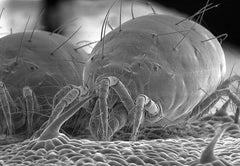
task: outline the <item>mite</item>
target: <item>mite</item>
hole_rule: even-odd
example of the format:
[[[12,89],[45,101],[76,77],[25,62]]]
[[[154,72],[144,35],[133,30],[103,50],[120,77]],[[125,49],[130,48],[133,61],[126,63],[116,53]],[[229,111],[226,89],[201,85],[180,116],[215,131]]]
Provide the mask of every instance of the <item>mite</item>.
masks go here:
[[[44,31],[15,33],[4,37],[0,39],[0,83],[1,87],[0,94],[0,114],[3,119],[1,125],[4,133],[4,123],[10,132],[7,133],[13,133],[14,130],[24,126],[26,118],[28,121],[27,125],[30,129],[33,125],[33,114],[35,113],[41,115],[49,116],[51,113],[51,103],[54,95],[63,87],[69,84],[81,85],[82,77],[83,65],[87,59],[87,53],[81,49],[79,49],[67,40],[71,39],[57,34]],[[34,124],[40,123],[37,119]]]
[[[47,127],[39,138],[44,140],[53,138],[58,136],[61,125],[83,106],[91,113],[91,117],[89,121],[89,129],[93,137],[97,140],[103,140],[108,141],[115,133],[125,126],[132,126],[132,131],[131,140],[136,140],[140,126],[157,126],[170,125],[183,122],[196,117],[210,107],[223,96],[227,96],[240,108],[240,101],[238,96],[228,89],[229,85],[235,81],[240,81],[239,76],[235,75],[225,80],[226,64],[224,53],[218,38],[201,25],[194,21],[177,16],[165,15],[159,15],[154,12],[154,14],[138,17],[124,23],[106,35],[101,35],[101,39],[94,48],[91,53],[91,57],[84,66],[83,77],[83,86],[78,87],[70,85],[60,90],[55,97],[64,96],[57,101]],[[109,9],[104,21],[101,34],[105,34]],[[205,7],[200,13],[206,11]]]
[[[186,20],[180,23],[184,18],[175,16],[161,15],[146,15],[129,21],[123,24],[105,36],[104,40],[98,43],[94,48],[91,54],[91,58],[87,63],[84,69],[84,79],[90,89],[96,89],[96,81],[101,86],[99,92],[99,97],[98,101],[100,106],[99,111],[104,113],[109,108],[102,108],[101,105],[108,105],[112,106],[112,113],[109,117],[123,125],[122,121],[131,122],[135,123],[136,132],[141,124],[146,125],[154,123],[167,123],[176,120],[193,109],[207,95],[200,88],[204,89],[209,94],[213,93],[221,82],[226,71],[226,65],[224,53],[220,44],[217,39],[205,41],[215,37],[209,31],[199,24],[190,20]],[[135,110],[134,120],[128,118]],[[107,90],[110,88],[115,90]],[[104,42],[104,47],[101,46]]]

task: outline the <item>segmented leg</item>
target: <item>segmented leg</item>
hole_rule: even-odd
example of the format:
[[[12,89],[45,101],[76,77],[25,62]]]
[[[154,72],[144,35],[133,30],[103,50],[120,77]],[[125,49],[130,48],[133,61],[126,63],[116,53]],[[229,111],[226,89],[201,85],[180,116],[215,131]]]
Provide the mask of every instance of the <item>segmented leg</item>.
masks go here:
[[[60,101],[63,97],[64,96],[72,89],[75,87],[72,85],[68,85],[64,87],[59,90],[55,95],[53,99],[53,108],[57,107],[56,106]]]
[[[101,129],[95,129],[91,128],[95,131],[91,131],[91,133],[98,132],[102,129],[102,137],[98,133],[98,139],[103,140],[109,140],[110,138],[109,136],[115,134],[113,133],[109,134],[108,132],[109,126],[108,117],[109,119],[108,110],[107,99],[110,87],[114,89],[114,90],[118,95],[122,103],[127,111],[129,116],[134,113],[133,130],[132,136],[131,138],[132,140],[136,140],[137,134],[140,126],[143,120],[143,114],[145,109],[153,118],[151,119],[153,123],[157,121],[163,117],[162,114],[162,110],[161,106],[159,106],[153,101],[146,96],[144,95],[139,95],[136,100],[136,107],[128,91],[121,81],[117,78],[113,76],[109,76],[111,77],[106,77],[102,78],[99,82],[99,115],[100,119]],[[115,120],[118,115],[114,114],[115,118],[112,117],[112,120]],[[111,128],[113,127],[110,128],[116,133],[115,129],[120,127]],[[91,127],[91,122],[96,123],[97,122],[91,121],[90,120],[90,125]],[[100,127],[95,124],[92,125],[98,127]],[[116,124],[118,122],[117,121],[114,123]]]
[[[109,141],[108,138],[108,124],[109,126],[108,117],[108,109],[107,100],[109,92],[110,81],[107,79],[103,79],[103,81],[102,79],[100,83],[99,94],[99,107],[100,113],[99,111],[100,117],[100,122],[101,122],[100,124],[103,131],[103,138],[101,139],[108,141]]]
[[[53,122],[54,122],[55,119],[59,117],[59,116],[64,110],[67,107],[75,100],[81,95],[79,94],[86,94],[86,89],[80,86],[81,87],[79,87],[72,85],[68,85],[59,90],[54,97],[54,102],[53,102],[55,106],[53,109],[52,113],[49,118],[49,120],[45,122],[37,132],[35,132],[34,136],[31,138],[35,138],[39,137],[43,130]]]
[[[27,132],[28,136],[32,135],[33,129],[33,116],[35,112],[39,112],[39,107],[37,99],[34,93],[30,88],[30,87],[27,86],[23,88],[23,96],[25,100],[26,110],[27,118],[26,116],[27,122]]]
[[[143,117],[144,107],[146,103],[145,98],[144,96],[138,96],[136,100],[136,106],[135,106],[133,111],[134,113],[133,125],[133,129],[131,137],[131,140],[134,141],[137,139],[137,134],[140,126],[143,120]]]
[[[104,140],[106,141],[110,139],[109,136],[110,135],[108,132],[109,124],[108,119],[109,117],[108,112],[108,108],[107,101],[109,90],[110,87],[114,89],[114,90],[118,95],[121,100],[122,103],[130,114],[130,110],[134,108],[134,103],[128,91],[121,81],[117,78],[112,76],[108,77],[106,77],[99,79],[101,80],[97,83],[98,85],[98,90],[97,88],[99,95],[99,115],[102,133],[103,133],[101,137],[97,138],[100,140]],[[92,131],[90,132],[95,132],[93,131]]]
[[[174,120],[176,121],[175,125],[176,124],[181,121],[182,121],[182,119],[189,121],[187,122],[192,122],[201,117],[205,114],[209,112],[212,107],[219,101],[221,97],[219,97],[215,99],[213,99],[211,95],[207,97],[207,98],[197,105],[196,105],[192,111],[184,116],[179,118],[180,119]]]
[[[116,132],[126,125],[128,117],[128,113],[126,109],[123,105],[119,103],[115,106],[109,116],[109,121],[107,137],[109,139],[113,136],[115,132]],[[103,131],[100,125],[99,127],[100,122],[101,124],[100,119],[99,102],[99,98],[96,102],[93,110],[91,116],[89,123],[90,132],[93,137],[97,140],[101,140],[102,137],[103,139]]]
[[[10,94],[7,88],[5,86],[6,91],[5,89],[6,98],[7,97],[11,112],[12,113],[17,112],[18,109],[17,108],[16,104]]]
[[[79,97],[80,92],[79,89],[71,89],[58,103],[55,107],[48,121],[47,125],[48,125],[55,119],[57,119],[55,118],[59,116],[59,115],[64,109],[66,107],[70,104],[78,97]]]
[[[236,103],[237,108],[240,108],[240,100],[238,96],[229,89],[222,89],[218,90],[213,93],[205,100],[200,104],[203,106],[204,108],[204,106],[206,107],[211,104],[211,102],[215,100],[221,96],[228,96],[229,98],[229,100],[230,98],[235,105]],[[186,120],[188,120],[187,118]]]
[[[234,75],[230,77],[221,83],[221,85],[217,88],[220,89],[225,89],[229,87],[233,82],[238,81],[239,83],[240,79],[240,76],[238,75]]]
[[[152,117],[156,117],[155,118],[151,118],[151,121],[148,122],[153,123],[154,123],[163,118],[162,111],[162,110],[161,106],[157,105],[153,100],[151,100],[148,96],[141,94],[137,97],[136,101],[136,105],[133,110],[134,116],[133,126],[133,130],[131,138],[131,140],[135,141],[137,138],[138,131],[140,126],[144,119],[143,114],[145,109]]]
[[[227,108],[229,105],[231,100],[229,98],[222,106],[220,109],[219,108],[215,114],[215,116],[227,116],[228,115],[227,112]]]
[[[99,103],[99,99],[98,99],[95,104],[89,121],[89,126],[91,135],[95,138],[93,139],[100,140],[101,140],[102,137],[103,139],[103,129],[101,125],[101,120],[99,120],[100,118]]]
[[[217,89],[217,91],[211,94],[204,100],[196,106],[195,107],[192,111],[177,119],[176,119],[174,123],[177,124],[178,122],[185,121],[193,121],[197,119],[209,111],[222,97],[221,96],[223,95],[217,95],[215,94],[220,93],[221,90],[226,89],[233,83],[237,81],[238,82],[240,82],[240,76],[236,75],[230,77],[221,83],[221,84]],[[222,96],[226,96],[228,95],[224,95]],[[233,94],[232,91],[231,94]],[[235,96],[237,97],[236,94]]]
[[[50,123],[40,136],[39,139],[40,140],[45,140],[54,138],[58,136],[59,135],[59,131],[62,125],[72,116],[80,109],[82,105],[89,101],[92,97],[92,96],[82,95],[81,91],[79,97],[79,98],[73,101],[69,98],[66,97],[71,97],[71,95],[66,95],[63,99],[63,100],[70,101],[72,102],[67,104],[69,105],[68,109],[58,116],[56,118],[52,123]]]
[[[2,81],[0,81],[0,103],[3,113],[6,123],[8,130],[8,134],[11,135],[13,134],[13,125],[11,117],[11,113],[10,106],[8,98],[6,94],[9,93],[7,89]]]
[[[67,107],[75,100],[81,95],[86,95],[87,91],[87,89],[81,86],[78,87],[73,85],[69,85],[68,84],[67,89],[69,86],[73,88],[65,94],[67,95],[63,95],[62,99],[58,102],[54,108],[47,124],[48,125],[61,114],[66,107]],[[58,92],[57,95],[61,94],[66,92],[66,90],[64,87],[62,91],[61,89],[59,94]]]

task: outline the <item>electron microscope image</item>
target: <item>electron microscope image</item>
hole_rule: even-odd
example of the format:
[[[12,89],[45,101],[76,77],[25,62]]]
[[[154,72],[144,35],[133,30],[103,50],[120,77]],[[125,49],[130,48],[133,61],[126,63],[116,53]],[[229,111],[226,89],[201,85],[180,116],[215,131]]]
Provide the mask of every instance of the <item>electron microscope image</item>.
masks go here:
[[[120,0],[65,0],[51,1],[47,0],[19,1],[1,1],[0,26],[1,37],[0,42],[0,166],[183,166],[240,166],[240,127],[239,123],[240,107],[239,85],[240,75],[238,63],[240,58],[232,54],[238,54],[238,50],[228,45],[228,33],[216,34],[205,25],[204,20],[208,12],[219,9],[219,4],[210,0],[202,1],[203,6],[197,6],[198,10],[190,15],[170,9],[154,1]],[[185,0],[181,2],[189,5]]]

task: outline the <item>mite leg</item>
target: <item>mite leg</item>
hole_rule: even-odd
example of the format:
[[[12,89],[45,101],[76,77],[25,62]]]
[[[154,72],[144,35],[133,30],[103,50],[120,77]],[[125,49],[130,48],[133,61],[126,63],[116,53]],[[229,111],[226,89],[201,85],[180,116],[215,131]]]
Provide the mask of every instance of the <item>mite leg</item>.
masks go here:
[[[215,114],[215,116],[227,116],[228,114],[227,113],[227,109],[229,105],[231,100],[229,98],[222,106],[220,109],[219,108]]]
[[[122,103],[126,109],[129,115],[133,113],[134,113],[134,120],[133,129],[132,140],[135,140],[141,123],[142,123],[143,119],[143,110],[146,109],[151,115],[155,115],[156,119],[152,119],[154,123],[155,122],[162,118],[162,109],[153,101],[146,96],[144,95],[139,95],[136,101],[136,107],[127,89],[119,79],[115,77],[111,76],[109,77],[105,77],[100,80],[98,84],[99,86],[98,90],[99,92],[99,110],[100,122],[102,129],[103,135],[102,139],[105,140],[110,140],[108,131],[109,127],[108,116],[108,108],[107,101],[109,90],[110,87],[114,89],[114,90],[118,95]]]
[[[120,103],[115,106],[109,116],[109,121],[107,137],[110,141],[110,139],[114,134],[116,132],[126,125],[128,117],[128,113],[126,109],[122,104],[123,103]],[[98,99],[95,105],[90,119],[89,126],[91,135],[97,140],[101,140],[103,137],[103,132],[102,127],[98,124],[102,123],[100,121],[99,103],[99,99]]]
[[[230,77],[222,82],[217,89],[217,91],[208,96],[208,97],[196,106],[195,107],[191,112],[176,120],[176,122],[184,120],[191,121],[193,121],[197,119],[209,111],[211,107],[212,107],[218,102],[221,97],[221,95],[216,95],[217,92],[223,90],[221,89],[226,89],[232,84],[237,81],[238,82],[240,82],[240,76],[236,75],[234,75]]]
[[[97,84],[98,84],[98,90],[97,88],[99,95],[99,107],[100,113],[99,111],[100,117],[100,123],[102,128],[103,134],[102,140],[109,140],[108,135],[109,122],[108,121],[109,116],[108,113],[108,109],[107,100],[110,86],[112,88],[113,88],[118,95],[120,97],[121,101],[129,113],[130,113],[130,110],[134,108],[134,103],[127,89],[119,79],[115,77],[111,76],[110,77],[106,77],[102,78],[101,79]]]
[[[52,116],[52,119],[47,125],[46,129],[43,132],[40,136],[39,139],[44,140],[53,138],[59,135],[59,131],[61,127],[71,116],[77,112],[82,105],[89,101],[92,97],[93,96],[87,96],[86,93],[85,89],[82,87],[80,87],[76,89],[75,88],[69,91],[56,106],[53,111],[52,113],[54,116]],[[64,110],[67,106],[67,110],[65,112]],[[56,118],[53,119],[53,117],[54,117]],[[56,111],[57,113],[54,112]]]
[[[72,85],[68,85],[64,87],[58,91],[55,95],[53,99],[53,108],[57,107],[56,106],[60,101],[63,97],[64,96],[72,89],[73,89],[74,86]]]
[[[184,116],[179,118],[180,119],[177,119],[175,124],[183,119],[189,122],[195,121],[196,119],[201,118],[204,114],[208,113],[213,106],[220,100],[221,96],[216,97],[218,98],[214,98],[212,97],[214,96],[210,95],[200,103],[193,108],[193,110]]]
[[[152,118],[147,120],[151,123],[154,123],[158,121],[162,118],[163,118],[162,109],[162,107],[158,105],[152,100],[147,96],[142,94],[141,94],[137,97],[136,101],[136,105],[133,110],[134,116],[133,127],[133,131],[131,136],[131,140],[134,141],[137,139],[138,129],[139,131],[140,126],[144,119],[144,111],[146,110],[148,114],[150,114]]]
[[[240,76],[238,75],[234,75],[230,77],[221,83],[221,85],[216,89],[225,89],[229,87],[232,83],[236,81],[240,82]]]
[[[89,127],[91,135],[95,138],[93,139],[100,140],[103,138],[103,134],[106,134],[104,133],[103,133],[103,129],[101,125],[101,120],[99,120],[100,118],[99,102],[99,99],[98,99],[95,104],[94,107],[93,111],[92,112],[91,117],[89,121]]]
[[[83,87],[79,86],[81,87],[71,86],[72,87],[70,91],[66,92],[66,88],[62,88],[64,89],[59,91],[61,92],[57,93],[57,95],[63,94],[63,95],[61,100],[58,102],[54,108],[50,117],[47,124],[48,125],[55,119],[59,116],[64,109],[66,107],[70,104],[77,98],[78,98],[81,93],[84,93],[85,95],[85,89],[83,89]],[[65,93],[66,93],[66,95],[64,95]],[[69,87],[68,85],[67,88]],[[55,96],[54,98],[56,98]]]
[[[64,110],[67,107],[75,100],[81,95],[79,94],[86,94],[86,89],[85,89],[82,87],[81,86],[79,87],[69,85],[67,86],[66,86],[59,91],[54,98],[55,98],[55,101],[56,105],[53,110],[51,116],[50,114],[49,120],[44,123],[38,131],[34,134],[33,138],[35,138],[39,136],[45,128],[51,124],[51,123],[55,121],[55,119],[59,117],[59,116]],[[64,95],[58,102],[57,104],[56,102],[56,98],[60,98],[61,93],[63,95]],[[70,90],[67,92],[65,91]]]
[[[9,94],[8,90],[7,89],[2,81],[0,81],[0,105],[3,112],[3,113],[6,123],[8,130],[8,134],[11,135],[13,134],[13,125],[11,115],[11,107],[8,98],[7,94]]]
[[[4,84],[5,88],[5,93],[7,97],[11,112],[12,113],[13,113],[17,112],[18,108],[17,110],[17,106],[10,94],[8,90]]]
[[[108,109],[107,100],[109,92],[110,82],[109,80],[105,79],[104,79],[100,81],[99,96],[99,109],[100,113],[99,111],[100,119],[100,124],[103,131],[103,138],[101,139],[108,141],[109,141],[107,137],[108,133],[108,117],[109,119],[108,114]]]
[[[37,112],[36,108],[38,104],[37,99],[36,101],[36,97],[34,97],[34,94],[30,88],[30,86],[29,88],[28,86],[23,88],[23,96],[25,100],[26,109],[26,113],[27,117],[26,116],[27,122],[27,133],[29,137],[32,133],[33,127],[33,115],[36,110]]]
[[[35,94],[30,87],[27,86],[23,88],[23,95],[25,102],[26,113],[27,125],[27,132],[28,136],[32,135],[33,131],[34,124],[33,121],[34,114],[41,116],[45,116],[40,113],[40,108],[37,98]]]
[[[201,104],[206,107],[211,104],[211,102],[222,96],[228,96],[231,101],[232,99],[232,102],[238,107],[236,108],[240,108],[240,100],[238,96],[229,89],[219,89],[221,90],[217,90],[213,93],[202,103]]]
[[[44,122],[41,126],[39,130],[35,132],[32,138],[35,139],[33,138],[39,137],[42,132],[47,126],[48,125],[54,120],[61,111],[63,111],[63,110],[65,106],[63,100],[62,100],[64,96],[65,96],[75,87],[72,85],[68,85],[64,87],[58,91],[55,95],[53,99],[53,110],[48,120],[49,121]]]

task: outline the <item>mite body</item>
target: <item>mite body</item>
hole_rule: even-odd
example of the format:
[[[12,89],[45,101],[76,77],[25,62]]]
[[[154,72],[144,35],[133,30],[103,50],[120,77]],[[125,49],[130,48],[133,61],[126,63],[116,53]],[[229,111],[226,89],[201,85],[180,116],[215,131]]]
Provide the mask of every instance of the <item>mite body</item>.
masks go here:
[[[18,33],[14,34],[1,38],[0,43],[0,63],[1,69],[0,80],[4,82],[12,95],[15,96],[19,95],[19,91],[21,93],[24,86],[36,87],[37,93],[46,94],[52,91],[47,88],[57,88],[57,91],[53,92],[52,96],[60,89],[56,86],[62,87],[67,84],[78,84],[81,82],[82,78],[83,63],[86,61],[87,55],[83,50],[74,50],[75,46],[69,42],[62,46],[61,48],[54,52],[53,51],[66,40],[66,38],[57,34],[50,34],[49,32],[39,31],[35,31],[32,39],[30,42],[29,39],[32,32],[27,32],[24,34],[24,38],[22,42],[22,48],[20,49],[21,40],[23,33]],[[15,92],[18,94],[13,94]],[[18,57],[18,60],[15,59]]]
[[[110,76],[115,76],[125,85],[132,98],[136,99],[138,95],[143,94],[147,96],[155,102],[162,110],[162,116],[172,121],[177,119],[192,110],[199,102],[205,98],[207,94],[211,94],[215,90],[222,80],[226,70],[226,65],[224,53],[220,44],[216,38],[209,31],[202,26],[190,20],[186,20],[180,23],[184,18],[175,16],[159,15],[148,15],[139,17],[122,24],[121,29],[117,28],[106,35],[103,40],[96,45],[92,52],[92,57],[88,62],[84,70],[84,79],[90,89],[94,89],[95,83],[98,78]],[[110,91],[109,97],[109,105],[114,105],[115,100],[110,100],[114,98],[114,92]],[[206,40],[215,38],[208,41]]]
[[[39,126],[51,113],[51,103],[55,94],[64,86],[70,84],[81,85],[82,79],[82,73],[85,61],[87,60],[87,53],[80,49],[74,49],[76,48],[67,38],[57,34],[44,31],[36,31],[33,33],[29,32],[17,33],[6,36],[0,39],[0,82],[5,85],[2,88],[2,92],[0,96],[0,116],[3,112],[5,116],[1,117],[10,123],[15,122],[15,129],[24,126],[26,120],[24,119],[33,120],[33,113],[30,111],[34,111],[35,119],[42,119],[33,123]],[[21,95],[25,94],[25,90],[31,88],[34,92],[29,95]],[[27,119],[25,116],[25,111],[27,111]],[[29,101],[24,102],[27,98]],[[20,109],[22,111],[16,111]]]
[[[116,132],[126,126],[132,128],[131,140],[136,140],[140,126],[159,126],[177,124],[183,122],[188,122],[201,115],[214,105],[222,96],[228,96],[230,100],[240,109],[240,98],[227,87],[235,81],[239,81],[240,77],[236,75],[224,80],[224,75],[226,71],[226,63],[224,53],[220,44],[215,36],[202,26],[193,21],[176,16],[160,15],[155,14],[139,17],[128,21],[106,35],[101,35],[101,39],[94,48],[89,59],[86,63],[83,69],[83,81],[81,86],[68,85],[61,89],[54,97],[54,108],[46,126],[41,128],[35,136],[42,140],[52,139],[60,136],[59,128],[77,111],[82,112],[85,108],[90,114],[90,119],[88,119],[88,128],[93,138],[100,140],[109,141]],[[104,24],[107,24],[107,18],[110,8],[103,23],[102,34],[105,34]]]

